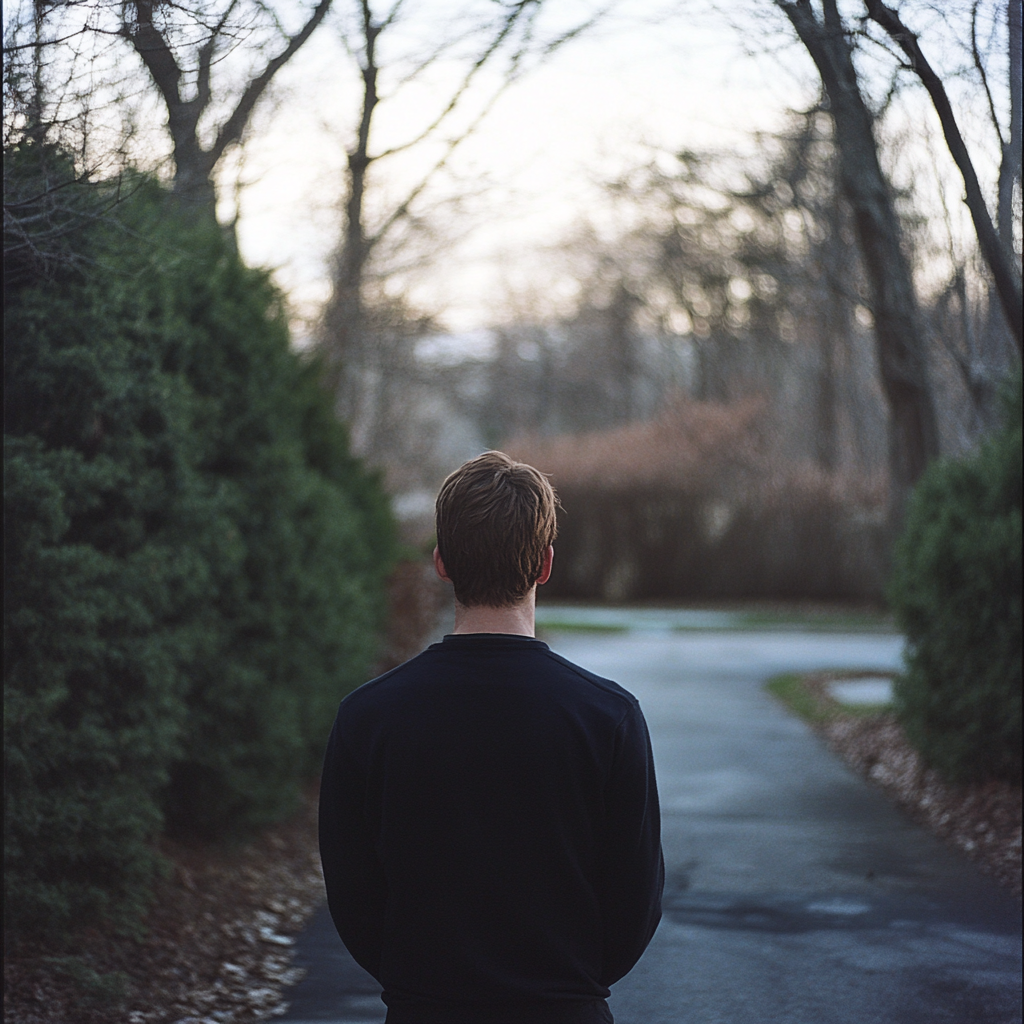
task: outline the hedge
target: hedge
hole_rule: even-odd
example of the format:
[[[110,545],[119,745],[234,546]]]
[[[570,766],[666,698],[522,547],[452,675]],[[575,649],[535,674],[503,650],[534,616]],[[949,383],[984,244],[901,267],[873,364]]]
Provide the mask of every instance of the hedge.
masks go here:
[[[291,350],[282,301],[264,272],[247,268],[222,233],[183,222],[158,184],[140,177],[114,215],[85,220],[74,238],[76,261],[5,279],[5,893],[8,928],[55,931],[96,914],[130,927],[144,909],[160,860],[153,843],[162,828],[214,837],[234,834],[281,817],[295,806],[302,782],[315,772],[336,702],[370,670],[384,611],[384,582],[396,546],[393,519],[381,483],[349,455],[343,427],[335,421],[316,368]],[[14,153],[5,162],[38,160],[39,153]]]
[[[943,776],[955,782],[1001,779],[1019,783],[1021,779],[1022,591],[1021,516],[1022,468],[1021,383],[1019,374],[1007,387],[1003,426],[969,458],[937,461],[925,473],[914,491],[903,533],[896,546],[889,595],[898,622],[909,642],[906,669],[895,685],[898,714],[911,741]]]

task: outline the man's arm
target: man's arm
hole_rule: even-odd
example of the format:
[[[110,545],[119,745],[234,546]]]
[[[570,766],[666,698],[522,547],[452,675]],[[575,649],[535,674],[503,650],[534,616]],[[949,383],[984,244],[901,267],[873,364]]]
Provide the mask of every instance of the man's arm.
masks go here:
[[[319,811],[319,846],[330,912],[339,935],[354,959],[379,981],[386,888],[382,867],[375,853],[373,836],[365,812],[365,791],[362,776],[338,734],[337,720],[328,741],[321,781]]]
[[[605,803],[607,816],[603,857],[603,884],[601,893],[605,933],[602,984],[610,985],[628,973],[639,959],[653,936],[661,917],[661,900],[664,882],[664,865],[660,839],[660,812],[651,745],[645,721],[638,706],[634,706],[619,725],[611,774],[607,785]]]

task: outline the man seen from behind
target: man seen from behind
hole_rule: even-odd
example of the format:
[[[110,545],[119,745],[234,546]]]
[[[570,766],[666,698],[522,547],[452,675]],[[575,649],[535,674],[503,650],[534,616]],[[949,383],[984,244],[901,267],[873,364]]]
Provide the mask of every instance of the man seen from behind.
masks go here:
[[[650,740],[637,700],[626,690],[567,661],[534,637],[535,593],[551,574],[557,498],[543,474],[498,452],[487,452],[450,474],[436,499],[436,572],[455,587],[455,631],[414,658],[353,692],[341,704],[326,752],[320,795],[320,846],[330,910],[341,939],[357,961],[381,983],[389,1024],[610,1024],[609,987],[635,965],[658,927],[664,873],[658,801]]]

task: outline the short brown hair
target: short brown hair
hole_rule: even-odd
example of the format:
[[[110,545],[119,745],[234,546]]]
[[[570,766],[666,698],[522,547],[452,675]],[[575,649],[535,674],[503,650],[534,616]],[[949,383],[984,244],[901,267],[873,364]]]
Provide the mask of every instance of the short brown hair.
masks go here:
[[[525,597],[542,573],[545,553],[555,539],[557,498],[547,478],[532,466],[516,462],[500,451],[489,451],[463,464],[446,478],[436,499],[435,516],[438,549],[447,574],[454,586],[456,599],[464,606],[510,607]]]

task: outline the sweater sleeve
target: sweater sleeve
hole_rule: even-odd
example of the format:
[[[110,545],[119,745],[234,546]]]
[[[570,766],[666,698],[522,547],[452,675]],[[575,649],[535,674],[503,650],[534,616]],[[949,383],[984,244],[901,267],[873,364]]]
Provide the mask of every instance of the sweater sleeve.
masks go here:
[[[604,958],[602,983],[609,986],[627,974],[637,962],[653,936],[661,917],[661,900],[664,882],[664,866],[660,837],[660,814],[652,750],[646,723],[638,705],[634,705],[618,727],[612,768],[606,788],[606,827],[602,865],[602,904],[604,924]]]
[[[366,814],[363,776],[340,738],[337,720],[327,744],[321,783],[319,805],[319,844],[330,913],[342,941],[355,960],[379,981],[382,950],[383,923],[387,894],[383,869],[375,850],[374,839]]]

